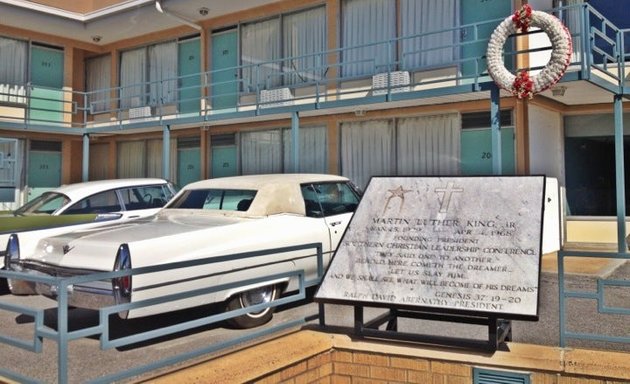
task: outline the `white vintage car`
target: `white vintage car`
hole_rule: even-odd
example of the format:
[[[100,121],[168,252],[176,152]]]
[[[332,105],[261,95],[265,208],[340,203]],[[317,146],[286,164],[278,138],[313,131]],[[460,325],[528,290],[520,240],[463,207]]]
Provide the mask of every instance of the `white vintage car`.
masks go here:
[[[324,268],[328,264],[359,202],[359,192],[349,180],[339,176],[310,174],[276,174],[228,177],[201,181],[187,185],[154,217],[102,229],[74,232],[42,240],[32,254],[15,254],[12,243],[18,241],[14,236],[8,243],[5,264],[9,269],[52,276],[71,276],[160,265],[312,243],[322,243]],[[134,302],[226,284],[234,287],[150,306],[135,308],[119,313],[123,318],[141,317],[216,302],[225,302],[228,309],[236,309],[271,301],[283,292],[297,289],[297,278],[284,276],[245,285],[242,281],[304,269],[307,280],[317,281],[317,248],[310,248],[241,259],[231,259],[220,262],[113,279],[71,287],[68,303],[72,306],[95,309],[122,303]],[[260,325],[272,319],[273,307],[230,319],[233,325],[244,328]],[[37,293],[55,298],[55,288],[39,283],[30,287]]]
[[[171,182],[160,178],[126,178],[83,182],[64,185],[44,193],[2,218],[3,223],[0,227],[0,244],[5,245],[12,233],[19,232],[21,249],[22,254],[32,254],[39,240],[43,238],[81,229],[93,228],[154,215],[178,192]],[[5,251],[1,248],[0,255]]]

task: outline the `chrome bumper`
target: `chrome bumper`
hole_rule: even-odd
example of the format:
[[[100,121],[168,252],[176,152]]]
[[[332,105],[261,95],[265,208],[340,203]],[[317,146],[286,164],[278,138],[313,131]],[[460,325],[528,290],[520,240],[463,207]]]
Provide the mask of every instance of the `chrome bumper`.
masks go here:
[[[111,280],[105,280],[101,281],[94,281],[78,284],[68,285],[67,290],[68,306],[90,309],[98,309],[110,306],[115,305],[116,301],[113,292]],[[12,294],[19,295],[32,295],[39,294],[53,299],[58,301],[59,289],[58,285],[54,284],[15,279],[7,279],[9,288]],[[20,265],[14,269],[31,276],[48,277],[62,276],[71,277],[66,271],[59,271],[39,266],[32,266],[37,269],[31,269],[25,265]],[[77,275],[83,275],[93,273],[93,271],[77,271]]]
[[[114,305],[116,304],[115,299],[110,282],[99,281],[97,282],[90,282],[89,285],[71,285],[67,286],[67,294],[68,306],[95,310]],[[58,286],[41,283],[36,283],[35,288],[36,294],[42,295],[58,301],[59,291]]]

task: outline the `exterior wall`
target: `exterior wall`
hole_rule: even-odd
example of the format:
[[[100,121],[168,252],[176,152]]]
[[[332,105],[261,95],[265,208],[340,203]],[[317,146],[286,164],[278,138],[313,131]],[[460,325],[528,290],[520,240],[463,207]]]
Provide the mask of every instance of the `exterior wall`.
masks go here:
[[[189,382],[220,383],[227,382],[286,383],[370,383],[374,384],[399,383],[434,383],[473,384],[473,368],[479,368],[523,374],[529,376],[532,384],[621,384],[630,381],[628,354],[620,353],[558,348],[509,343],[506,351],[500,350],[492,354],[443,348],[425,348],[421,346],[384,341],[375,342],[357,340],[345,335],[308,331],[301,331],[248,348],[151,379],[151,383]]]

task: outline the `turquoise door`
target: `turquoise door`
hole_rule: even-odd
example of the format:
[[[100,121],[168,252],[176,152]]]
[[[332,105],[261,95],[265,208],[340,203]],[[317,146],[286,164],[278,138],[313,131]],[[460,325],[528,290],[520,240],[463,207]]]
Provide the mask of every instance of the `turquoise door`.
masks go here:
[[[29,153],[28,176],[28,184],[29,190],[27,199],[30,200],[49,190],[56,188],[61,184],[61,152],[51,151],[43,151],[31,150]]]
[[[180,113],[188,113],[199,112],[200,108],[201,90],[201,81],[200,74],[201,70],[200,53],[200,39],[196,38],[194,39],[180,42],[178,46],[178,75],[180,79],[178,96]]]
[[[200,166],[200,148],[185,148],[183,149],[178,149],[178,163],[177,184],[182,187],[190,183],[201,179]]]
[[[29,114],[30,119],[37,120],[36,123],[62,122],[64,114],[63,91],[63,60],[64,54],[62,50],[36,46],[32,46],[31,53],[30,78],[32,85]]]
[[[238,64],[238,35],[236,30],[212,34],[212,87],[210,91],[212,109],[219,110],[225,109],[232,110],[237,106],[239,83],[237,66]]]
[[[492,175],[492,148],[491,129],[464,129],[461,133],[461,172],[465,175]],[[502,153],[501,151],[502,171],[503,175],[514,175],[515,173],[514,128],[501,128],[501,141]]]
[[[512,1],[504,0],[461,0],[461,22],[463,26],[461,29],[462,51],[462,73],[463,76],[474,76],[486,72],[487,68],[485,58],[487,46],[487,41],[498,24],[505,18],[512,14]],[[511,50],[508,40],[504,49],[506,52]],[[507,68],[511,68],[511,58],[506,63]],[[485,21],[494,20],[496,19],[502,19],[495,22],[483,23]],[[479,23],[477,27],[465,25]],[[474,43],[466,44],[465,43],[478,40],[483,40]]]
[[[221,146],[212,148],[212,178],[216,178],[230,176],[234,176],[238,174],[237,165],[237,153],[236,146]]]

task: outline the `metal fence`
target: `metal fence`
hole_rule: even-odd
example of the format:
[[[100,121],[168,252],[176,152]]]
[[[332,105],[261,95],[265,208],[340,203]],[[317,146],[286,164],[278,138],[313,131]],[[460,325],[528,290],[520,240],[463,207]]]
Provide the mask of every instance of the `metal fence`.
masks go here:
[[[87,275],[71,277],[52,277],[36,276],[19,272],[0,270],[0,278],[13,279],[42,283],[55,287],[58,295],[55,311],[56,329],[46,325],[44,320],[45,314],[44,309],[12,304],[0,299],[0,310],[33,317],[32,339],[21,339],[9,334],[0,334],[0,342],[13,347],[39,354],[43,354],[45,341],[50,341],[56,344],[57,361],[57,383],[77,382],[68,375],[70,343],[78,339],[98,337],[101,350],[123,347],[195,329],[200,327],[218,323],[247,313],[297,302],[306,299],[306,288],[319,284],[324,271],[322,248],[321,243],[308,244],[228,255],[131,269],[122,271],[95,273]],[[300,250],[314,250],[317,266],[317,277],[306,281],[304,269],[269,275],[263,275],[243,281],[216,284],[200,289],[176,293],[126,304],[113,305],[98,310],[98,324],[73,329],[69,329],[69,316],[68,293],[73,285],[96,281],[107,281],[124,276],[136,276],[167,271],[176,275],[186,268],[236,261],[246,263],[253,257],[277,255]],[[212,313],[193,319],[185,319],[177,323],[154,329],[121,337],[112,337],[109,325],[110,317],[120,312],[184,299],[247,285],[279,280],[280,279],[298,279],[299,289],[268,303],[262,303],[231,311]],[[219,342],[174,356],[91,379],[95,383],[107,383],[120,380],[182,362],[290,328],[296,327],[317,316],[317,312],[305,317],[295,319],[258,330],[249,331],[224,342]],[[0,376],[21,382],[39,382],[36,378],[28,377],[28,372],[16,372],[3,367],[0,371]],[[90,356],[81,356],[88,360]],[[249,268],[256,269],[255,264]]]

